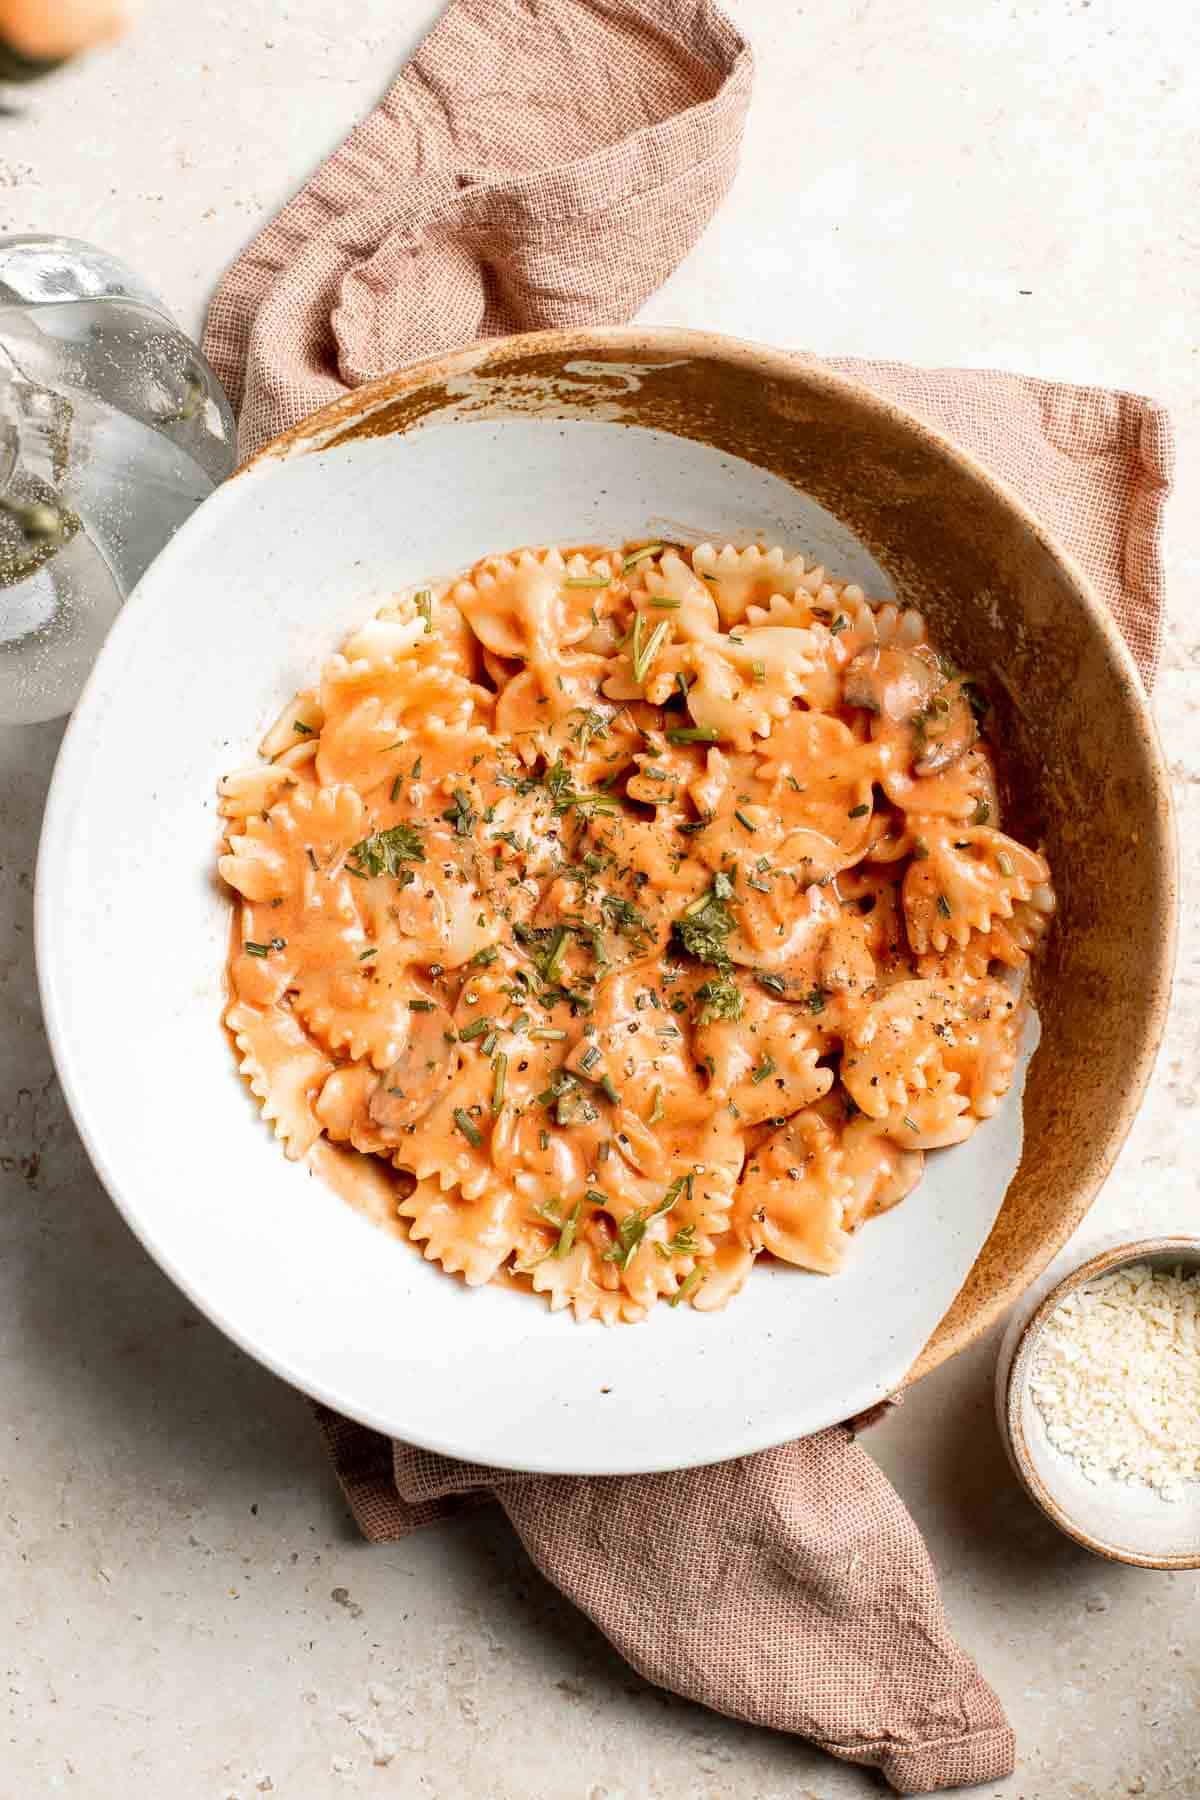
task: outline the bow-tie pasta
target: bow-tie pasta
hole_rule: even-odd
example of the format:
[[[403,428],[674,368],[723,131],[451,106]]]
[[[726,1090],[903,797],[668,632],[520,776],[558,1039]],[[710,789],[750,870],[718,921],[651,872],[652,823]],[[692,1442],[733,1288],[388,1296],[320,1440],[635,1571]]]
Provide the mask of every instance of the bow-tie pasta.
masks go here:
[[[1024,1014],[1022,971],[1049,929],[1055,902],[1044,857],[1002,832],[982,691],[933,646],[917,610],[879,601],[779,548],[649,545],[524,549],[482,559],[465,577],[397,594],[285,708],[260,745],[263,761],[219,784],[225,840],[219,866],[237,905],[225,1019],[251,1090],[289,1157],[304,1157],[320,1139],[392,1181],[395,1227],[430,1261],[472,1286],[500,1280],[582,1320],[635,1322],[659,1301],[711,1311],[740,1291],[760,1254],[832,1275],[867,1219],[901,1202],[921,1178],[927,1153],[956,1145],[994,1113],[1013,1079]]]

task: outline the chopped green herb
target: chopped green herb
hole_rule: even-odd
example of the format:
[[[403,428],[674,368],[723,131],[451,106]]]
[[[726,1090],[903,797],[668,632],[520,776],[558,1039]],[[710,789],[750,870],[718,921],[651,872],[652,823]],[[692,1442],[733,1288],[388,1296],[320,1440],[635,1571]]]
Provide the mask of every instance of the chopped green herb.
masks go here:
[[[739,809],[735,809],[734,816],[738,823],[747,831],[753,834],[757,829],[755,825],[744,812]]]
[[[430,589],[425,588],[417,591],[414,597],[417,611],[424,621],[424,632],[426,636],[432,634],[432,593]]]
[[[739,987],[730,974],[725,973],[707,980],[696,990],[696,999],[701,1002],[701,1009],[696,1020],[699,1025],[721,1020],[737,1020],[741,1018],[743,1009],[743,998]]]
[[[401,776],[398,774],[394,779],[391,785],[389,796],[389,802],[393,805],[397,801],[401,787]]]
[[[562,584],[565,588],[574,589],[603,589],[611,585],[611,577],[603,575],[589,575],[585,576],[569,576],[565,578]]]
[[[442,812],[441,817],[454,825],[456,834],[461,837],[469,836],[479,817],[472,807],[468,794],[462,788],[455,788],[452,792],[453,806]]]
[[[531,1030],[528,1034],[531,1040],[549,1042],[563,1041],[568,1035],[566,1029],[545,1027]]]
[[[668,742],[677,745],[692,743],[714,743],[719,741],[719,732],[712,727],[692,726],[668,730],[666,734]]]
[[[508,1063],[508,1056],[501,1051],[495,1055],[492,1062],[493,1076],[493,1087],[491,1105],[494,1113],[498,1113],[502,1106],[505,1092]]]
[[[831,635],[838,635],[849,627],[850,621],[846,615],[842,614],[838,614],[833,620],[829,628]]]
[[[619,1091],[608,1074],[604,1074],[600,1079],[598,1085],[609,1101],[614,1104],[619,1104],[621,1097]]]
[[[378,946],[372,946],[360,953],[358,959],[361,962],[378,954]]]
[[[262,958],[268,957],[270,947],[268,944],[249,941],[245,941],[243,947],[245,952],[253,957]]]
[[[560,972],[565,954],[568,934],[565,927],[560,926],[556,930],[551,946],[542,964],[542,974],[545,981],[552,982],[556,980]]]
[[[650,930],[649,923],[630,901],[617,895],[605,894],[600,901],[601,911],[613,929],[624,935],[639,933],[646,933]]]
[[[804,1003],[812,1014],[819,1014],[824,1010],[826,1002],[826,995],[820,987],[815,987],[804,996]]]
[[[729,879],[719,872],[707,893],[692,902],[672,925],[673,934],[683,949],[697,960],[722,968],[727,967],[729,960],[725,941],[733,931],[734,920],[723,900],[733,891]]]
[[[762,987],[775,994],[780,995],[786,994],[786,984],[785,979],[773,973],[758,971],[756,977]]]
[[[469,1025],[460,1030],[459,1035],[460,1041],[468,1042],[485,1035],[493,1026],[493,1020],[485,1016],[476,1019]]]
[[[664,1117],[665,1111],[663,1104],[663,1089],[661,1085],[656,1085],[653,1092],[652,1107],[646,1121],[649,1126],[653,1126]]]
[[[470,966],[475,967],[489,966],[497,960],[499,952],[495,945],[479,949],[470,959]]]
[[[674,1255],[694,1255],[697,1249],[696,1230],[692,1224],[681,1228],[666,1245],[655,1245],[658,1255],[667,1261]]]
[[[651,607],[661,610],[680,610],[682,602],[678,599],[662,596],[655,596],[650,599],[649,603]]]
[[[643,561],[661,552],[664,547],[661,543],[653,543],[642,547],[625,558],[623,564],[623,572],[627,573]]]
[[[766,1055],[763,1060],[753,1071],[751,1075],[752,1084],[758,1085],[776,1071],[777,1066],[771,1055]]]
[[[644,646],[641,640],[641,628],[644,616],[638,613],[635,620],[631,662],[634,680],[639,687],[644,686],[645,680],[661,646],[669,631],[668,621],[661,621],[654,628]]]
[[[425,862],[425,852],[421,841],[419,827],[404,821],[384,831],[375,833],[353,845],[348,854],[358,867],[350,868],[350,872],[364,876],[399,875],[405,861]]]
[[[293,729],[299,734],[305,736],[313,734],[314,728],[298,718],[293,721]]]
[[[871,810],[870,802],[864,802],[849,810],[848,817],[854,819],[866,816]]]
[[[690,1296],[706,1277],[702,1266],[698,1265],[691,1271],[677,1290],[670,1298],[669,1304],[673,1307]]]
[[[939,893],[937,897],[937,909],[939,914],[944,918],[949,919],[951,916],[951,908],[945,894]]]
[[[412,999],[408,1002],[410,1011],[421,1012],[432,1012],[434,1009],[434,1003],[428,1000],[420,999]]]
[[[914,1133],[919,1132],[919,1126],[910,1116],[905,1115],[903,1119],[904,1125]]]
[[[453,1114],[455,1124],[460,1132],[472,1147],[478,1148],[482,1141],[482,1136],[478,1129],[465,1110],[461,1108],[455,1108]]]
[[[668,1189],[662,1202],[651,1210],[640,1208],[627,1215],[619,1224],[617,1242],[604,1253],[604,1260],[618,1263],[622,1270],[626,1269],[644,1238],[648,1224],[671,1210],[686,1186],[690,1199],[692,1188],[692,1175],[676,1179]]]
[[[990,817],[991,809],[988,801],[980,799],[972,813],[969,821],[972,826],[981,826],[986,825]]]
[[[575,1242],[578,1223],[583,1201],[578,1199],[562,1225],[558,1241],[553,1253],[557,1259],[563,1259],[569,1254]]]

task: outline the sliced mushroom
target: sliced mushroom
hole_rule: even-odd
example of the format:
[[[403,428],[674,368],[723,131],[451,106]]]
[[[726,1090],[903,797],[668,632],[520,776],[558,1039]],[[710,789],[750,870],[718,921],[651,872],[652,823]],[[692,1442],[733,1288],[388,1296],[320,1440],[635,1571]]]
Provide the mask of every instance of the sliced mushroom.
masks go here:
[[[939,689],[914,719],[915,754],[913,765],[914,772],[918,777],[943,771],[974,746],[978,735],[977,721],[961,682],[955,679]]]
[[[425,1115],[449,1085],[456,1064],[455,1035],[450,1013],[438,1003],[427,1003],[432,1010],[409,1010],[406,1046],[381,1079],[367,1106],[372,1121],[384,1132],[396,1136]]]
[[[855,657],[846,668],[842,690],[847,704],[861,707],[891,723],[912,719],[926,705],[940,684],[941,677],[935,663],[917,652],[893,646],[876,645]]]

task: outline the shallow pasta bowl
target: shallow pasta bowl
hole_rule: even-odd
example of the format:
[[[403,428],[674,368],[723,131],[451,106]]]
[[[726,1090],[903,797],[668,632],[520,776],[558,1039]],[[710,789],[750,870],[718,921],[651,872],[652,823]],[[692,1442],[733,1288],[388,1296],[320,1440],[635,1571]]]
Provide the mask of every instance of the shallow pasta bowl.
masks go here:
[[[1168,996],[1174,927],[1174,853],[1165,775],[1137,675],[1117,632],[1072,565],[1014,499],[962,453],[857,384],[783,353],[685,331],[553,333],[474,348],[368,385],[269,446],[198,511],[153,566],[118,620],[67,733],[50,796],[38,875],[38,949],[45,1014],[63,1087],[98,1172],[134,1229],[178,1284],[235,1340],[298,1387],[393,1435],[502,1467],[600,1473],[687,1466],[747,1452],[847,1417],[962,1348],[1021,1292],[1080,1220],[1125,1136],[1149,1072]],[[1062,903],[1036,989],[1042,1036],[1026,1084],[1023,1155],[1019,1096],[962,1147],[930,1157],[927,1179],[903,1205],[864,1228],[838,1278],[764,1268],[722,1314],[662,1307],[642,1326],[581,1326],[503,1288],[468,1291],[360,1217],[304,1165],[288,1164],[252,1106],[219,1023],[229,901],[213,878],[218,777],[250,761],[262,731],[346,634],[398,587],[453,573],[484,553],[521,544],[656,538],[778,542],[821,559],[834,575],[921,605],[939,642],[988,686],[1007,759],[1007,821],[1026,842],[1045,841]]]

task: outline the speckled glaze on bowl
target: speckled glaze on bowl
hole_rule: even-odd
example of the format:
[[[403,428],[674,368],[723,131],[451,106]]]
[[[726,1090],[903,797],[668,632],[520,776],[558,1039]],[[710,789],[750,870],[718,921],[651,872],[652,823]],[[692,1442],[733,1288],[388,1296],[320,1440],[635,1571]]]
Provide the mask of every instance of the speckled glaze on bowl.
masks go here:
[[[962,664],[987,676],[997,736],[1008,752],[1005,816],[1019,836],[1043,844],[1054,871],[1061,910],[1036,982],[1043,1034],[1026,1095],[1024,1157],[989,1239],[962,1289],[909,1374],[914,1381],[969,1344],[1015,1301],[1084,1217],[1127,1135],[1151,1072],[1169,1004],[1177,919],[1177,855],[1168,779],[1142,682],[1120,633],[1072,559],[1051,540],[1018,498],[975,459],[893,404],[811,360],[709,333],[637,329],[531,334],[402,371],[325,409],[260,453],[268,457],[410,429],[432,418],[476,417],[507,409],[528,415],[590,416],[674,432],[759,464],[812,496],[849,527],[891,577],[897,592],[926,612],[933,636]],[[621,379],[623,364],[638,367],[637,381]]]
[[[47,1028],[65,1094],[100,1177],[163,1268],[235,1341],[299,1387],[380,1430],[469,1460],[550,1472],[600,1474],[679,1467],[745,1454],[858,1412],[961,1349],[1017,1297],[1081,1219],[1127,1131],[1151,1067],[1167,1004],[1174,936],[1174,849],[1165,775],[1137,675],[1123,642],[1077,572],[1017,501],[970,459],[870,390],[801,358],[695,332],[617,330],[543,334],[479,346],[362,387],[266,448],[197,511],[153,566],[117,621],[68,730],[48,805],[38,872],[38,960]],[[375,1231],[281,1153],[255,1112],[218,1025],[229,903],[212,878],[216,778],[250,759],[256,738],[347,632],[400,586],[452,574],[484,553],[524,542],[708,537],[786,542],[878,594],[893,590],[924,609],[940,644],[984,681],[995,704],[1008,818],[1025,841],[1046,843],[1062,905],[1036,987],[1043,1037],[1028,1080],[1019,1170],[1016,1092],[988,1128],[937,1159],[906,1204],[869,1225],[836,1281],[762,1267],[741,1299],[720,1315],[662,1308],[636,1328],[581,1327],[499,1287],[470,1292]],[[112,1023],[136,1006],[136,1025],[114,1057]]]
[[[1182,1269],[1186,1275],[1200,1276],[1200,1237],[1161,1236],[1133,1241],[1110,1238],[1095,1246],[1091,1256],[1057,1281],[1050,1272],[1031,1287],[1006,1329],[997,1360],[995,1396],[998,1424],[1013,1470],[1034,1501],[1064,1533],[1100,1557],[1141,1567],[1174,1570],[1200,1567],[1200,1482],[1187,1483],[1181,1500],[1167,1504],[1143,1486],[1113,1479],[1090,1483],[1070,1460],[1050,1443],[1032,1399],[1029,1382],[1041,1334],[1061,1303],[1077,1288],[1117,1269],[1144,1262],[1159,1270]]]

